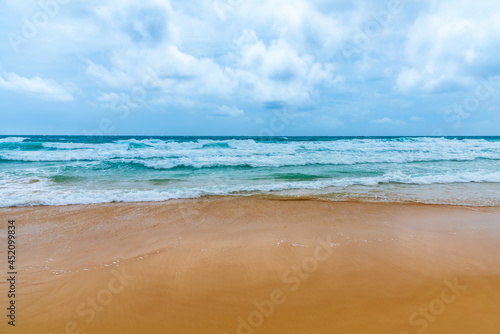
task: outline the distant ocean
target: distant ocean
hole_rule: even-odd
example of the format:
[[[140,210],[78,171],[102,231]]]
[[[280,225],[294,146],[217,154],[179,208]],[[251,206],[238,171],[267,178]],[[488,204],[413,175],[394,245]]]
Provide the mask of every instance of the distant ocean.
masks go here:
[[[500,137],[448,137],[444,138],[424,137],[283,137],[277,138],[251,137],[136,137],[30,136],[14,137],[0,136],[0,207],[118,202],[159,201],[183,198],[194,198],[217,195],[320,198],[331,200],[351,200],[430,203],[481,206],[500,205]]]

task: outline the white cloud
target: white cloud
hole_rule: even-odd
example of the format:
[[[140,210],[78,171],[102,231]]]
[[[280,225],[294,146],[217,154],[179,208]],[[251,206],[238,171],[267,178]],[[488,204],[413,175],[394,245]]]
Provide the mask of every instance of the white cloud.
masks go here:
[[[140,50],[132,46],[122,54],[116,54],[110,59],[112,65],[108,68],[88,60],[87,75],[112,88],[124,88],[143,85],[144,80],[149,77],[148,81],[153,81],[157,89],[166,94],[174,94],[186,98],[192,98],[207,95],[224,99],[239,98],[261,101],[270,101],[279,100],[293,102],[309,100],[319,86],[336,84],[342,81],[342,77],[336,73],[332,64],[322,64],[316,61],[313,56],[300,54],[287,43],[281,40],[273,40],[268,46],[256,36],[255,32],[245,31],[240,39],[235,40],[236,52],[228,50],[226,56],[227,61],[219,63],[215,59],[206,57],[201,58],[180,50],[177,46],[167,43],[158,47]]]
[[[284,41],[290,45],[300,53],[315,51],[324,54],[333,54],[340,43],[346,30],[351,28],[348,26],[344,26],[337,15],[331,14],[341,12],[337,9],[335,12],[324,13],[325,4],[321,2],[317,2],[304,0],[259,0],[257,1],[248,1],[234,11],[231,15],[240,22],[242,27],[252,27],[259,35],[272,34],[274,38]]]
[[[489,0],[478,0],[473,2],[463,0],[432,2],[428,10],[417,17],[407,33],[407,42],[405,52],[407,67],[400,72],[397,81],[397,86],[399,90],[408,92],[414,90],[429,92],[459,86],[469,86],[475,84],[478,73],[487,72],[487,68],[498,67],[500,60],[493,56],[500,46],[500,37],[497,32],[500,28],[500,2]]]
[[[384,118],[372,120],[371,122],[372,124],[389,125],[402,125],[406,123],[400,120],[395,120],[388,117],[384,117]]]
[[[0,76],[0,89],[15,91],[21,93],[27,93],[38,98],[60,101],[73,101],[73,96],[70,92],[71,87],[63,87],[54,81],[41,78],[36,76],[31,78],[26,78],[14,73],[5,73]]]
[[[130,95],[123,93],[105,93],[98,96],[98,101],[101,102],[102,106],[106,108],[112,109],[123,110],[127,110],[139,108],[145,102],[137,99],[133,99]]]
[[[413,88],[422,81],[422,76],[416,70],[407,68],[403,68],[399,74],[397,79],[397,83],[398,87],[400,90],[405,92]]]
[[[244,111],[236,107],[229,107],[224,105],[217,110],[211,112],[211,115],[219,117],[234,118],[241,117],[245,116],[245,115]]]
[[[312,55],[301,54],[283,40],[272,40],[268,46],[256,36],[254,31],[245,31],[237,43],[240,48],[237,64],[233,67],[243,91],[255,100],[262,101],[277,100],[293,102],[308,100],[316,88],[321,85],[329,85],[342,82],[343,78],[335,72],[333,64],[322,64],[316,61]]]
[[[205,95],[226,96],[235,90],[237,82],[231,69],[220,66],[209,58],[197,58],[190,54],[180,51],[175,45],[165,44],[160,47],[141,50],[137,48],[132,47],[122,54],[112,56],[111,61],[112,65],[110,69],[90,62],[87,71],[88,75],[111,87],[118,87],[130,90],[136,88],[150,90],[159,90],[166,94],[175,94],[183,98]]]
[[[410,119],[410,121],[414,122],[423,121],[423,119],[419,117],[415,116],[412,116]]]
[[[260,0],[254,4],[243,2],[227,12],[228,20],[222,21],[217,15],[212,1],[205,0],[197,2],[195,7],[187,3],[173,1],[148,0],[141,2],[108,0],[90,3],[91,15],[55,22],[61,27],[60,32],[51,31],[63,39],[76,40],[90,52],[78,48],[86,65],[86,74],[101,91],[107,88],[128,91],[143,84],[145,77],[151,76],[159,95],[175,96],[174,100],[201,101],[207,96],[227,101],[237,99],[257,102],[281,100],[291,103],[312,100],[323,86],[335,85],[343,80],[333,63],[318,58],[314,53],[319,52],[335,53],[335,47],[341,39],[342,30],[339,21],[324,13],[306,0],[276,1]],[[155,31],[161,31],[162,35],[151,43]],[[167,100],[159,96],[149,96],[158,102]],[[151,14],[158,14],[157,18],[151,18]],[[99,50],[114,50],[105,53]],[[250,30],[242,29],[248,25]],[[64,45],[63,50],[69,51]]]
[[[87,67],[86,74],[91,77],[95,78],[101,82],[111,87],[119,88],[122,87],[128,87],[132,85],[132,81],[130,77],[125,73],[117,69],[109,70],[103,66],[96,64],[89,60],[87,60]]]

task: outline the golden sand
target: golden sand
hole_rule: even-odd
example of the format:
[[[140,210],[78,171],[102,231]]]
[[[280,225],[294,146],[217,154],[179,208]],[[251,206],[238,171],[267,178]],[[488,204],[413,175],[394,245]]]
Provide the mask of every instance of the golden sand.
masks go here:
[[[7,219],[16,219],[18,249],[17,316],[15,329],[7,325],[7,308],[6,255],[1,256],[0,306],[3,311],[0,333],[220,333],[298,333],[302,334],[331,333],[454,333],[500,334],[500,208],[476,208],[424,205],[292,200],[283,201],[252,198],[212,198],[158,203],[108,204],[81,206],[16,208],[1,209],[0,254],[6,253]]]

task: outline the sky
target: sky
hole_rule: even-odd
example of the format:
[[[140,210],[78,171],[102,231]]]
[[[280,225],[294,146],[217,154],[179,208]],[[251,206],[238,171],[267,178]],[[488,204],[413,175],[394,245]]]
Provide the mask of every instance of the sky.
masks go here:
[[[145,0],[141,1],[123,0],[0,0],[0,135],[88,135],[309,136],[411,136],[500,135],[500,3],[496,0],[381,0],[377,1],[311,0]]]

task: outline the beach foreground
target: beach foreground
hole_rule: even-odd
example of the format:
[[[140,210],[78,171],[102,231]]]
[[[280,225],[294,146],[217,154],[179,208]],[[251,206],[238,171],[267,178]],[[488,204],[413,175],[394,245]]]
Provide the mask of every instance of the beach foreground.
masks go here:
[[[4,314],[0,328],[2,333],[299,333],[485,333],[500,333],[500,208],[380,203],[340,202],[228,197],[151,203],[122,203],[49,207],[2,208],[0,212],[2,223],[0,245],[7,245],[7,219],[15,219],[17,226],[18,294],[16,328],[9,327]],[[6,315],[8,282],[2,278],[0,285],[0,303]],[[6,271],[7,261],[2,257],[2,276]]]

